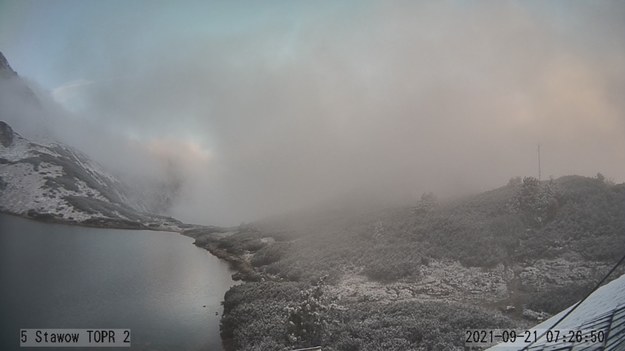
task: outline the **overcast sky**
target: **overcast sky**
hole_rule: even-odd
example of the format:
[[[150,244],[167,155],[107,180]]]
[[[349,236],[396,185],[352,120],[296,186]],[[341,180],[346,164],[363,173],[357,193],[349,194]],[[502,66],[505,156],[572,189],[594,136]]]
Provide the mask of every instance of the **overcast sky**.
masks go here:
[[[426,190],[444,196],[491,189],[505,184],[513,176],[537,175],[536,146],[542,144],[543,178],[574,174],[593,176],[598,172],[621,183],[625,176],[625,1],[196,1],[10,1],[0,0],[0,48],[16,71],[47,93],[73,116],[60,122],[65,130],[88,135],[66,139],[107,164],[141,174],[146,163],[132,158],[142,154],[153,158],[184,184],[171,213],[184,220],[203,223],[232,224],[345,196],[393,201],[414,201]]]

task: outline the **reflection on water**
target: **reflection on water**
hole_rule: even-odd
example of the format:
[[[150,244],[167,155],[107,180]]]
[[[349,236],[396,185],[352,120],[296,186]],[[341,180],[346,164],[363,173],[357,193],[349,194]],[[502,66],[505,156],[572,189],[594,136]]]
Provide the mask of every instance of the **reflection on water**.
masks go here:
[[[0,214],[0,350],[19,349],[19,328],[132,328],[133,349],[166,350],[221,350],[219,334],[219,316],[222,310],[221,303],[224,293],[233,283],[228,265],[193,245],[193,240],[175,233],[87,228],[72,226],[46,224]]]

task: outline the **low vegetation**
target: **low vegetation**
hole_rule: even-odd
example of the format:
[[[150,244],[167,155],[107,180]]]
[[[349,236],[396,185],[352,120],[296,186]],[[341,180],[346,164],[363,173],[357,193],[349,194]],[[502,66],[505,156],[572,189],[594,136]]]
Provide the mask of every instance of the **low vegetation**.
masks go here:
[[[433,262],[458,262],[465,267],[475,267],[487,271],[501,266],[517,272],[542,260],[578,260],[593,265],[611,265],[621,257],[625,241],[625,184],[612,184],[600,175],[596,178],[572,176],[541,182],[533,178],[513,179],[506,186],[474,196],[442,203],[428,193],[413,207],[395,209],[342,218],[321,218],[308,221],[320,225],[296,226],[267,221],[240,227],[234,235],[204,239],[233,255],[245,255],[263,281],[235,286],[226,295],[222,331],[224,338],[230,339],[236,350],[284,349],[321,343],[326,350],[397,350],[412,349],[435,350],[453,349],[462,345],[461,331],[467,328],[500,328],[518,325],[523,308],[555,314],[584,296],[603,273],[601,269],[577,281],[546,283],[540,286],[519,286],[519,277],[506,277],[511,301],[505,302],[518,306],[518,315],[503,316],[492,304],[481,307],[443,298],[431,302],[418,299],[368,300],[362,296],[343,300],[326,288],[325,305],[329,307],[316,312],[323,317],[323,333],[313,341],[294,336],[291,312],[308,299],[300,293],[310,290],[322,277],[328,286],[337,286],[345,276],[363,276],[379,284],[416,284],[429,277],[424,273]],[[198,237],[198,246],[204,243]]]
[[[386,303],[366,301],[342,302],[323,297],[319,285],[293,282],[257,282],[234,286],[226,295],[221,328],[223,338],[229,341],[235,350],[289,350],[294,348],[322,345],[324,350],[350,351],[355,350],[407,350],[419,348],[426,350],[452,350],[463,347],[464,330],[475,328],[511,328],[516,325],[512,320],[498,313],[477,307],[454,303],[409,301]]]

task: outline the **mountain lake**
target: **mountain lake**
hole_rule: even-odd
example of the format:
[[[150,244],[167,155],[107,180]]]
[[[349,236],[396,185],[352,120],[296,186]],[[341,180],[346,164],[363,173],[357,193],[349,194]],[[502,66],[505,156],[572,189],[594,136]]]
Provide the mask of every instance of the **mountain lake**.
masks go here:
[[[128,350],[222,350],[219,328],[224,293],[234,284],[228,264],[193,245],[193,239],[176,233],[148,231],[105,229],[42,223],[0,213],[0,350],[20,350],[20,329],[131,329],[131,346]]]

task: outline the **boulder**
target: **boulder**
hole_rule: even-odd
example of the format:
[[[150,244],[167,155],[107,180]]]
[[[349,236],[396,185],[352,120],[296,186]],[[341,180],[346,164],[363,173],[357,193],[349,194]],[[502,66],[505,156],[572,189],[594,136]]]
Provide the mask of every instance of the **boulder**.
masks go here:
[[[2,121],[0,121],[0,142],[4,147],[8,147],[12,145],[14,137],[14,133],[11,127],[6,123]]]

